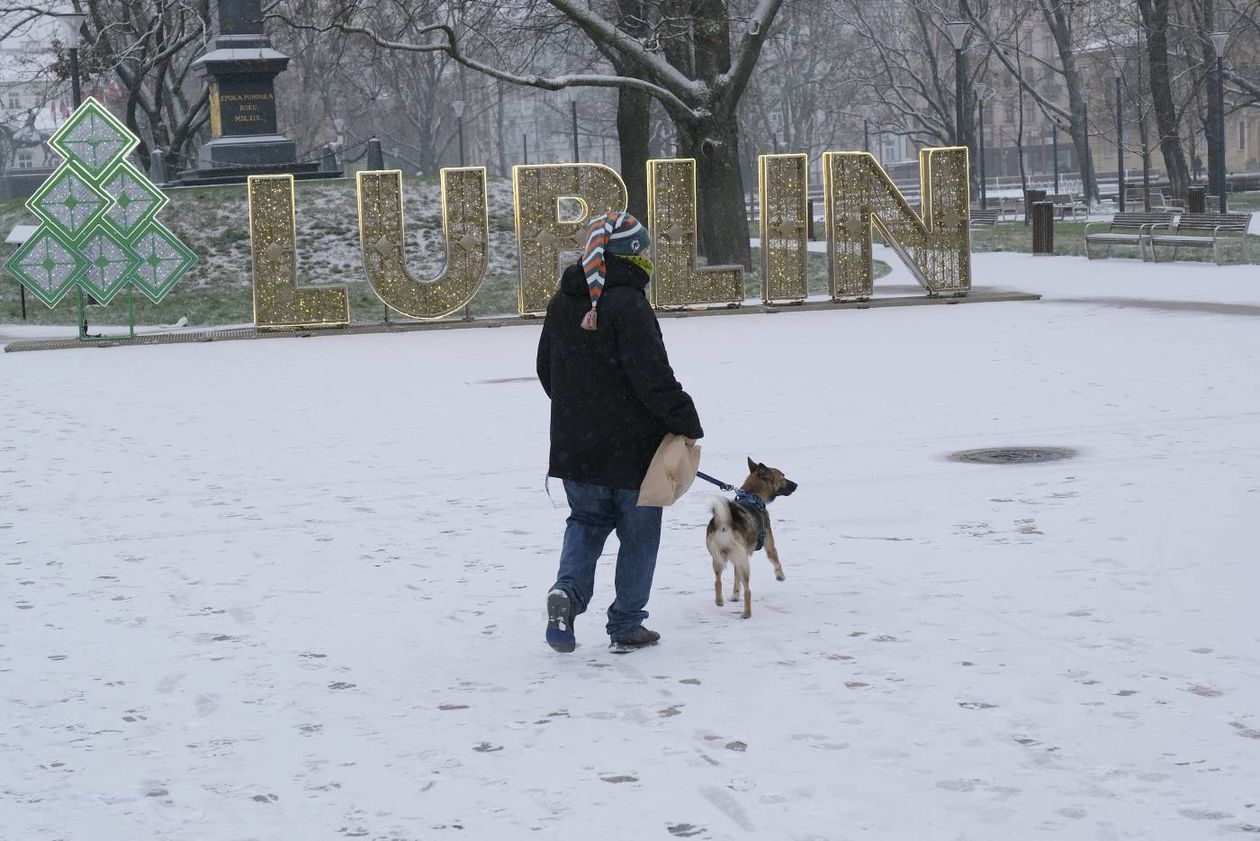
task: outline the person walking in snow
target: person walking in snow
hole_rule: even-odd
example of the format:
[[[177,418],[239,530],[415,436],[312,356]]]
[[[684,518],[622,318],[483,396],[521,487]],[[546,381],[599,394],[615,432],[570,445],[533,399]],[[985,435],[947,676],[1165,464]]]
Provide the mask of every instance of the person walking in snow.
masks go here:
[[[643,627],[659,545],[662,508],[637,506],[640,484],[665,433],[682,435],[693,443],[704,435],[692,398],[683,390],[670,366],[659,325],[645,292],[654,268],[645,253],[651,242],[645,227],[629,213],[609,212],[591,220],[581,261],[564,270],[558,291],[549,303],[537,353],[537,375],[551,402],[549,476],[562,479],[571,513],[567,520],[556,579],[547,596],[547,641],[556,651],[571,652],[575,649],[574,619],[586,610],[593,594],[596,565],[608,535],[615,530],[620,543],[615,572],[615,598],[607,612],[606,630],[614,647],[623,649],[655,644],[661,635]]]

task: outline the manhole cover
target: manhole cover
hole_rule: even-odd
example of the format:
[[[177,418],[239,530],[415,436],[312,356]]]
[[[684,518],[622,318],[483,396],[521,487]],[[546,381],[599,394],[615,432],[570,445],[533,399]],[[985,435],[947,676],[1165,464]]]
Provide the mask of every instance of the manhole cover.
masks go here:
[[[1020,464],[1041,463],[1069,459],[1077,454],[1075,450],[1055,447],[1000,447],[960,451],[952,454],[950,459],[963,462],[987,464]]]

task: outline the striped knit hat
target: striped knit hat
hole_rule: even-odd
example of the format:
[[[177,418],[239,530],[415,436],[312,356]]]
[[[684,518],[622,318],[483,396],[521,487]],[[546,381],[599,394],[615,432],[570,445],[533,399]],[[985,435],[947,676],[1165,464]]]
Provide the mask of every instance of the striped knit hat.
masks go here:
[[[650,238],[644,226],[633,216],[625,212],[611,211],[592,218],[586,230],[587,237],[581,263],[588,285],[592,306],[580,325],[584,330],[597,330],[597,306],[605,285],[606,271],[604,256],[605,251],[615,255],[638,256],[650,246]]]

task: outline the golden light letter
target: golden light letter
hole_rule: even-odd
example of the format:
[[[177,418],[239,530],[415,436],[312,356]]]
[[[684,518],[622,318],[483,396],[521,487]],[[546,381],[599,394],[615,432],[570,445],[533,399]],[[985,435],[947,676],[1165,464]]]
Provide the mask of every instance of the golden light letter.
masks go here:
[[[519,259],[518,309],[521,315],[536,315],[544,312],[558,285],[561,256],[566,253],[580,252],[585,242],[580,242],[586,221],[593,215],[626,208],[628,194],[624,182],[614,170],[601,164],[518,165],[513,168],[516,231]],[[559,202],[565,198],[579,203],[579,215],[569,218],[560,218]]]
[[[744,301],[742,266],[717,266],[701,269],[696,266],[697,255],[695,169],[695,159],[659,159],[648,161],[649,226],[652,239],[651,254],[655,269],[651,286],[653,303],[656,307],[675,307],[702,304],[736,304]],[[745,231],[731,233],[746,236]]]
[[[385,304],[401,314],[418,319],[439,319],[459,310],[473,299],[486,273],[489,233],[485,167],[442,168],[440,174],[444,241],[447,255],[445,268],[435,279],[420,282],[408,273],[405,260],[406,235],[403,208],[402,175],[400,171],[360,171],[356,177],[362,259],[369,284]]]
[[[921,216],[915,212],[873,156],[864,152],[826,153],[823,158],[829,277],[833,300],[862,300],[870,298],[873,290],[872,255],[873,230],[875,226],[918,281],[931,295],[962,296],[970,290],[968,150],[963,146],[920,150]]]
[[[249,222],[252,254],[254,321],[257,328],[283,328],[345,325],[350,321],[348,292],[345,286],[299,287],[297,282],[296,215],[293,177],[289,175],[249,176],[247,185]]]
[[[808,154],[759,155],[758,165],[760,212],[761,263],[763,283],[763,299],[767,304],[801,302],[808,296],[808,259],[807,250],[809,223],[808,188]]]

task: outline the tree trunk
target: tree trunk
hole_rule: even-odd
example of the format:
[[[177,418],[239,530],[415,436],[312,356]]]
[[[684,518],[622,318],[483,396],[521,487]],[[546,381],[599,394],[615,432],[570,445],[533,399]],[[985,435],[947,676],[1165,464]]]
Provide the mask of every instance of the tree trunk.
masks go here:
[[[508,140],[505,134],[506,111],[505,104],[505,83],[496,80],[495,84],[497,97],[495,115],[496,127],[498,166],[500,176],[506,178],[510,172],[507,156]]]
[[[625,182],[628,193],[628,209],[631,214],[641,219],[647,219],[647,184],[646,167],[649,156],[650,117],[651,97],[645,92],[624,88],[618,92],[617,115],[617,127],[622,178]]]
[[[1188,194],[1189,173],[1178,130],[1178,120],[1172,92],[1168,56],[1168,40],[1167,35],[1170,0],[1138,0],[1138,6],[1145,29],[1151,91],[1160,145],[1169,179],[1171,193],[1185,200]]]
[[[1190,4],[1196,19],[1200,58],[1205,71],[1202,81],[1202,91],[1207,103],[1204,125],[1204,132],[1207,149],[1207,161],[1208,193],[1217,196],[1221,195],[1221,187],[1218,183],[1217,173],[1218,127],[1220,119],[1220,108],[1215,94],[1216,74],[1216,61],[1215,50],[1208,36],[1215,29],[1214,8],[1213,0],[1202,0],[1202,5]]]
[[[710,265],[731,264],[751,268],[751,254],[742,180],[737,123],[735,117],[724,118],[716,116],[703,122],[688,125],[679,129],[680,156],[696,159],[698,249]]]
[[[1095,171],[1088,139],[1088,118],[1085,95],[1075,61],[1076,55],[1071,36],[1071,24],[1065,4],[1041,0],[1043,16],[1054,38],[1068,94],[1071,117],[1070,132],[1080,165],[1082,184],[1087,200],[1096,200],[1098,196]]]
[[[651,95],[646,92],[627,88],[619,88],[616,119],[621,174],[627,188],[629,213],[641,219],[646,219],[648,210],[646,165],[650,155],[649,147],[651,126]],[[618,28],[639,40],[647,34],[647,10],[643,0],[617,0]],[[625,62],[614,61],[614,69],[621,75],[636,76],[636,68]]]
[[[960,53],[959,61],[964,82],[961,135],[957,140],[958,144],[966,146],[969,151],[970,170],[969,174],[971,195],[978,196],[982,192],[979,177],[980,167],[978,161],[979,149],[976,116],[978,105],[975,84],[978,80],[973,78],[969,69],[966,49]],[[959,19],[965,20],[968,8],[967,0],[959,0],[958,7]],[[973,45],[977,39],[969,37],[968,41],[973,42],[969,46]]]
[[[747,215],[745,209],[739,142],[737,106],[743,91],[727,87],[714,91],[709,102],[708,119],[677,126],[683,154],[696,159],[698,248],[711,264],[738,264],[748,269],[752,268]],[[695,78],[706,81],[711,86],[731,69],[730,22],[725,0],[697,0],[692,33]]]
[[[1084,99],[1080,98],[1072,100],[1072,121],[1069,129],[1079,164],[1083,191],[1088,201],[1096,201],[1099,197],[1095,170],[1088,139],[1088,116]]]

